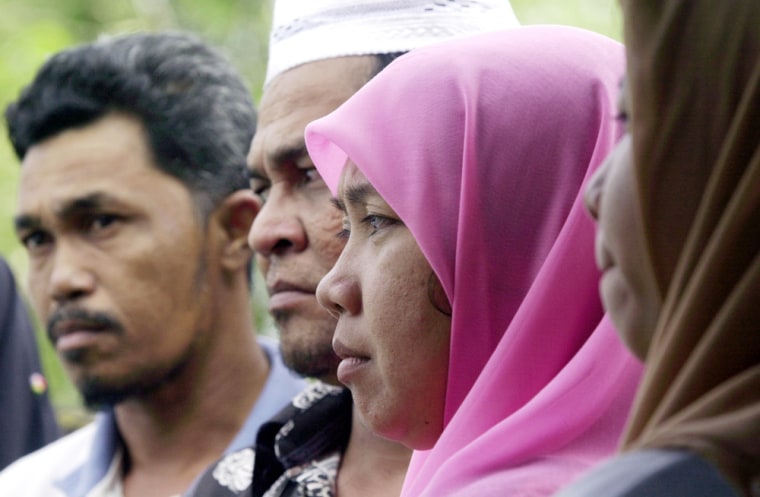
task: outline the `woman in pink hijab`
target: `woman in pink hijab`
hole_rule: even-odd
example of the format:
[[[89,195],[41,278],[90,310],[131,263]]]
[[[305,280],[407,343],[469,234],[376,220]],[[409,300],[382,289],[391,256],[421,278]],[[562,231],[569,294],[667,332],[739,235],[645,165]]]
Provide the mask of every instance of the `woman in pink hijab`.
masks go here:
[[[482,495],[536,496],[552,494],[558,487],[615,450],[640,373],[639,363],[623,347],[603,312],[597,289],[599,274],[594,265],[594,227],[581,202],[584,182],[612,148],[621,131],[614,118],[615,100],[624,65],[622,46],[604,37],[575,28],[542,26],[480,36],[415,51],[398,59],[335,112],[310,124],[305,132],[309,152],[343,212],[347,246],[332,271],[321,281],[317,298],[339,318],[333,344],[342,361],[337,376],[350,388],[363,420],[375,432],[416,449],[403,489],[403,496]]]

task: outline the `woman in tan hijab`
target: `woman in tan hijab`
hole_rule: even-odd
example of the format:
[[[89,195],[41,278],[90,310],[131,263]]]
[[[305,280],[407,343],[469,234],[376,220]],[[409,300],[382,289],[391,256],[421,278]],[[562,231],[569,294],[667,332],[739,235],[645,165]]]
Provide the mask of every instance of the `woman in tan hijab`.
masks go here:
[[[626,344],[646,362],[646,370],[622,445],[622,453],[560,493],[561,497],[640,496],[760,496],[760,3],[756,0],[622,0],[629,70],[621,99],[621,116],[627,118],[629,132],[587,189],[587,205],[599,224],[596,248],[597,263],[604,272],[600,286],[605,304]]]

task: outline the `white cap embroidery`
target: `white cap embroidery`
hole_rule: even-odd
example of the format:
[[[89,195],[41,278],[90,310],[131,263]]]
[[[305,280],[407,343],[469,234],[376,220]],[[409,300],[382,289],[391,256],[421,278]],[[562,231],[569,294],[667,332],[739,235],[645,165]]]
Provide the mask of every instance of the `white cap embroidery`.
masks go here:
[[[270,37],[266,84],[283,71],[307,62],[342,56],[403,52],[446,39],[517,27],[519,23],[508,0],[276,0]]]

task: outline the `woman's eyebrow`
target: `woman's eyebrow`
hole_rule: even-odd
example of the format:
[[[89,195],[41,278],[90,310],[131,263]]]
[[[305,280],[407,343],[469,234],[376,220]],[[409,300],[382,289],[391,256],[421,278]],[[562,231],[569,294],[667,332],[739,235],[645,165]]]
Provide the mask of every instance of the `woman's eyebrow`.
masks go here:
[[[354,205],[363,205],[367,203],[367,198],[372,197],[378,197],[379,195],[375,189],[367,182],[362,182],[345,186],[340,193],[342,198],[334,197],[330,199],[332,205],[345,214],[347,211],[347,204]]]
[[[337,209],[345,214],[346,212],[346,207],[344,202],[339,199],[335,197],[330,198],[330,203]]]
[[[350,184],[346,186],[343,195],[346,203],[353,204],[362,204],[366,203],[368,197],[373,196],[378,196],[378,194],[374,188],[367,182]]]

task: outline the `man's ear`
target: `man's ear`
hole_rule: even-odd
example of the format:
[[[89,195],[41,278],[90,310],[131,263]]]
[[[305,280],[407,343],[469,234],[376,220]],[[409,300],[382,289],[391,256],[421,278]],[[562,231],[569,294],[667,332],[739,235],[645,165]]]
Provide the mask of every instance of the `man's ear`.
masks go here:
[[[252,257],[252,252],[247,242],[248,234],[253,221],[261,208],[260,202],[251,190],[246,189],[237,191],[227,197],[219,207],[217,212],[219,217],[221,227],[225,236],[220,259],[222,266],[231,271],[237,270],[242,267],[247,267]]]

